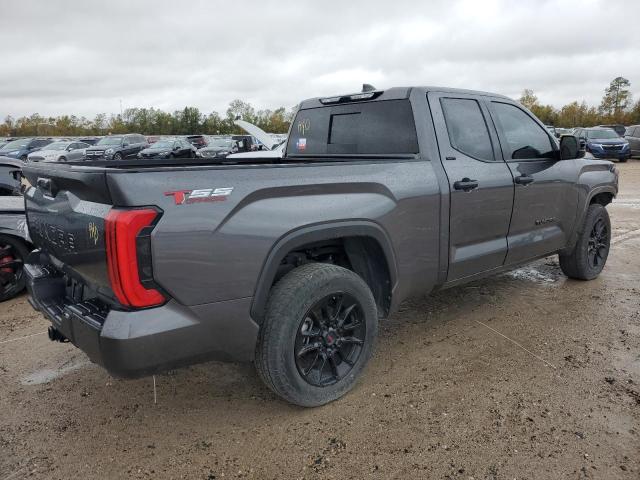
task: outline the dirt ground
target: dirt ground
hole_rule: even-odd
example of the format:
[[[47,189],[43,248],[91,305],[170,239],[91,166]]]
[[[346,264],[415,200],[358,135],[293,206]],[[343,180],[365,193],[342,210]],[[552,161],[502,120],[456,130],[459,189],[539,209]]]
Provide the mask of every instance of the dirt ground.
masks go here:
[[[358,386],[344,398],[322,408],[303,409],[281,402],[260,383],[251,365],[208,363],[157,377],[157,405],[154,401],[152,378],[130,381],[113,379],[72,346],[50,342],[44,334],[48,323],[30,308],[25,296],[0,305],[0,479],[39,478],[47,479],[90,478],[409,479],[640,479],[640,160],[618,165],[621,175],[621,193],[610,209],[615,243],[602,276],[591,282],[568,281],[561,273],[555,256],[516,271],[406,303],[395,317],[382,324],[376,355]]]

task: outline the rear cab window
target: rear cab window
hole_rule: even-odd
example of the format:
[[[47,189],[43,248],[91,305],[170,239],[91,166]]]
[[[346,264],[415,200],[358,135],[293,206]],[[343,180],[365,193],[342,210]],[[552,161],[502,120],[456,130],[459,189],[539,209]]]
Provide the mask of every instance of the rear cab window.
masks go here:
[[[449,98],[440,99],[451,146],[456,150],[475,159],[485,161],[495,161],[493,149],[486,122],[477,100],[473,99]]]
[[[413,155],[419,152],[412,107],[408,99],[384,100],[369,102],[358,102],[305,109],[299,110],[292,124],[290,138],[287,145],[287,156],[338,156],[361,155]]]

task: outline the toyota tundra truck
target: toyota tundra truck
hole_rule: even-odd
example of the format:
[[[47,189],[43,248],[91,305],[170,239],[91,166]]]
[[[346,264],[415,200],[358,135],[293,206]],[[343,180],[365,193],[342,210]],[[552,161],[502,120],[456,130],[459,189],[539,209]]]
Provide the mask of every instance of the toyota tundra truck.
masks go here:
[[[610,249],[611,227],[606,207],[618,192],[618,176],[612,162],[585,158],[574,135],[556,140],[533,114],[511,99],[495,94],[447,88],[412,87],[381,90],[366,87],[363,92],[304,100],[297,108],[283,156],[177,160],[90,161],[24,166],[24,174],[31,185],[25,196],[28,229],[35,247],[24,268],[31,304],[51,322],[50,339],[71,342],[115,376],[137,377],[209,360],[253,361],[262,380],[279,396],[299,406],[318,406],[341,397],[353,387],[371,356],[380,320],[390,316],[406,298],[478,280],[556,253],[562,270],[570,279],[591,280],[603,270]]]

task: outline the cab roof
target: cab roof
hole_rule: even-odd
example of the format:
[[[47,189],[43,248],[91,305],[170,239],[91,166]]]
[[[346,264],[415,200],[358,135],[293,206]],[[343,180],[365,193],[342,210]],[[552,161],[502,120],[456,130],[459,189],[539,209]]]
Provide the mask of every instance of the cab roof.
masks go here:
[[[473,95],[480,96],[487,96],[509,100],[511,99],[503,95],[488,92],[454,88],[431,86],[415,86],[413,87],[394,87],[383,90],[375,90],[367,92],[356,92],[331,96],[310,98],[301,102],[300,109],[316,108],[340,102],[326,102],[329,100],[340,98],[356,96],[369,97],[351,101],[373,101],[407,99],[414,89],[425,93],[432,92]]]

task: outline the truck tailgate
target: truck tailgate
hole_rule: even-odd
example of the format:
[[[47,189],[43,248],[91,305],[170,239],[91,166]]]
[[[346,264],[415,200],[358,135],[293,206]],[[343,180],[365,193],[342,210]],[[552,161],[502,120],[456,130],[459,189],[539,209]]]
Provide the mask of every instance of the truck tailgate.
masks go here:
[[[62,265],[67,273],[80,277],[97,291],[109,296],[113,295],[108,277],[104,231],[105,227],[105,219],[112,206],[104,172],[81,172],[60,168],[54,165],[27,166],[22,170],[32,186],[25,194],[25,203],[30,234],[35,245]]]

